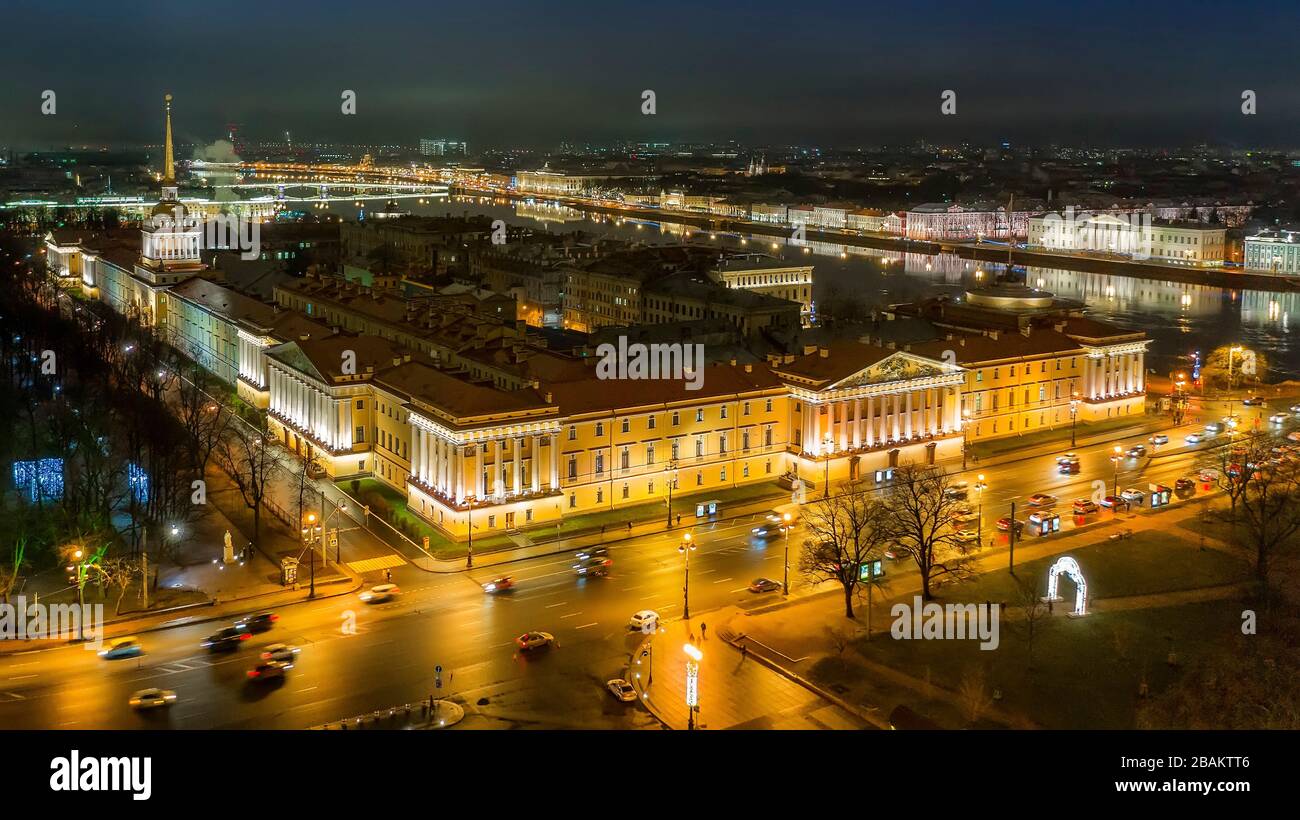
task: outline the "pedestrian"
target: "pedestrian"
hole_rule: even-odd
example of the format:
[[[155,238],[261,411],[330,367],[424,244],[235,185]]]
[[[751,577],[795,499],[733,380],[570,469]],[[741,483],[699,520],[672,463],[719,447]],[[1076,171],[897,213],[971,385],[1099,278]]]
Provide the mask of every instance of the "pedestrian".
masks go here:
[[[601,528],[601,532],[602,538],[602,540],[604,536],[606,531],[606,525],[602,524]]]
[[[391,569],[385,570],[385,574],[386,582],[391,583],[392,579]]]
[[[679,512],[676,517],[676,523],[679,527],[680,526],[681,520],[681,515]]]
[[[630,520],[627,524],[627,528],[629,535],[631,534],[633,526],[631,521]]]
[[[747,659],[747,644],[742,643],[741,648],[742,660]]]
[[[707,625],[703,621],[701,624],[701,641],[706,640],[706,631]]]

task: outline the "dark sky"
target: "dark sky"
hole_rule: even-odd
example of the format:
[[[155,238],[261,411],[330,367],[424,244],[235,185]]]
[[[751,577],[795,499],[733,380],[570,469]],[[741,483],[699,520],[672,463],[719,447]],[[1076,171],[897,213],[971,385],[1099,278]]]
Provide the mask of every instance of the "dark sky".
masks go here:
[[[299,141],[414,143],[420,136],[462,137],[475,145],[552,145],[562,139],[722,140],[852,146],[911,140],[1128,145],[1177,145],[1204,140],[1250,147],[1300,145],[1300,50],[1291,43],[1300,22],[1300,5],[1293,2],[908,2],[676,2],[462,0],[454,3],[395,0],[291,2],[33,2],[5,0],[0,25],[6,30],[0,63],[0,144],[30,147],[159,140],[161,95],[171,90],[179,139],[206,142],[219,138],[225,121],[241,122],[250,136],[276,137],[288,128]],[[1240,112],[1243,89],[1258,93],[1258,114],[1249,118]],[[957,91],[957,116],[940,116],[940,93]],[[357,91],[357,116],[340,114],[340,92]],[[640,114],[642,90],[657,92],[657,115]],[[57,114],[39,114],[44,89],[57,92]]]

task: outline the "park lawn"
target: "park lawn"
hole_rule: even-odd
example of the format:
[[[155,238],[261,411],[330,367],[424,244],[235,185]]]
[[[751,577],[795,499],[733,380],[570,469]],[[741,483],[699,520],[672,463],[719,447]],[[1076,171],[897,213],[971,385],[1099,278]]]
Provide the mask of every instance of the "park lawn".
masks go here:
[[[437,558],[448,558],[465,557],[467,550],[465,544],[456,542],[450,539],[409,509],[405,495],[390,486],[372,478],[359,479],[359,494],[363,496],[368,493],[373,492],[383,497],[392,511],[392,524],[400,529],[404,523],[413,528],[416,534],[413,540],[418,544],[422,544],[421,537],[429,536],[429,551]],[[474,539],[475,553],[514,546],[513,542],[505,535],[494,535]],[[373,532],[383,538],[390,540],[398,538],[390,530],[380,525],[372,528]],[[340,489],[352,495],[352,480],[339,482]]]
[[[1244,561],[1214,549],[1199,549],[1195,540],[1183,532],[1137,531],[1131,538],[1114,541],[1106,540],[1066,552],[1078,561],[1088,587],[1090,598],[1110,598],[1171,592],[1235,583],[1249,578],[1249,567]],[[1018,605],[1018,589],[1014,578],[1006,571],[992,571],[965,582],[940,587],[936,596],[941,600],[1006,602],[1010,606]],[[1059,556],[1049,556],[1016,564],[1016,575],[1021,578],[1033,578],[1045,596],[1049,568]],[[1060,589],[1062,597],[1073,604],[1073,584],[1062,578]]]
[[[1134,727],[1139,683],[1145,673],[1151,696],[1159,695],[1179,672],[1166,661],[1171,650],[1177,653],[1179,667],[1184,668],[1202,653],[1241,634],[1241,605],[1228,601],[1211,601],[1157,608],[1095,613],[1079,619],[1059,614],[1039,622],[1033,644],[1033,670],[1029,669],[1028,644],[1016,622],[1002,622],[998,649],[982,651],[978,640],[894,640],[878,633],[869,641],[859,638],[849,651],[956,692],[968,670],[983,668],[987,692],[1002,690],[1001,709],[1021,715],[1046,728],[1091,729],[1124,729]],[[923,692],[900,701],[948,726],[964,726],[959,708],[947,702],[927,714],[928,699]]]

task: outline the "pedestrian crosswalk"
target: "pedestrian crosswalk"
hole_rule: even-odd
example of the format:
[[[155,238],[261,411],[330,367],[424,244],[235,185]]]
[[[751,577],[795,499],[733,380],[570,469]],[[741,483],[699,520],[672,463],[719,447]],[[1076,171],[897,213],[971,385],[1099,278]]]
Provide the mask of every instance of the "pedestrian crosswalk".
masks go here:
[[[362,573],[377,571],[404,565],[406,561],[402,557],[395,555],[384,556],[347,562],[347,566],[355,572]]]
[[[179,674],[179,673],[213,665],[213,661],[206,659],[194,657],[172,662],[155,667],[154,670],[166,674]]]

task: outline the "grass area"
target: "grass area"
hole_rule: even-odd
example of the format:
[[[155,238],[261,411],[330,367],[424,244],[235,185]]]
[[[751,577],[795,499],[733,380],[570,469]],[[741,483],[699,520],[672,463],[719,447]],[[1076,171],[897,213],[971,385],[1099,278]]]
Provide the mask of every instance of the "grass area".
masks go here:
[[[1220,638],[1225,640],[1240,632],[1240,607],[1219,600],[1159,608],[1096,613],[1077,620],[1059,615],[1039,622],[1034,639],[1032,669],[1029,662],[1029,644],[1014,622],[1002,624],[1000,645],[996,651],[981,651],[978,641],[894,640],[880,636],[856,642],[852,648],[862,656],[957,692],[969,670],[983,670],[987,691],[1001,690],[1000,708],[1022,715],[1044,727],[1079,729],[1123,729],[1134,727],[1140,681],[1145,677],[1151,696],[1159,694],[1179,673],[1166,662],[1171,651],[1176,652],[1180,666],[1188,664]],[[949,701],[933,713],[935,699],[921,692],[901,701],[951,726],[965,726],[965,719]]]
[[[1247,579],[1250,568],[1242,561],[1215,549],[1200,550],[1183,532],[1138,531],[1130,538],[1117,541],[1104,541],[1070,550],[1083,572],[1091,597],[1109,598],[1170,592],[1231,583]],[[983,574],[970,581],[942,587],[938,593],[944,600],[1005,602],[1013,606],[1018,596],[1017,585],[1010,573],[998,571]],[[1045,595],[1048,570],[1058,556],[1051,556],[1016,564],[1018,577],[1035,579]],[[1071,582],[1062,581],[1063,598],[1072,599],[1073,591]]]
[[[1145,678],[1152,696],[1158,694],[1178,672],[1166,662],[1172,650],[1185,665],[1197,654],[1240,633],[1240,605],[1222,601],[1093,612],[1083,619],[1066,617],[1074,593],[1072,582],[1062,580],[1062,595],[1068,602],[1037,624],[1032,653],[1022,620],[1016,618],[1019,594],[1011,574],[995,570],[971,580],[941,588],[939,602],[1007,602],[1011,613],[1001,621],[997,650],[981,650],[978,640],[893,640],[888,633],[888,618],[870,640],[859,636],[841,658],[821,658],[810,671],[814,678],[851,698],[866,695],[884,708],[903,703],[947,726],[960,727],[969,724],[959,705],[941,691],[959,692],[969,675],[983,673],[986,693],[1001,690],[999,708],[1049,728],[1132,728],[1136,716],[1139,683]],[[1082,567],[1091,595],[1102,598],[1155,594],[1233,583],[1248,578],[1248,564],[1216,549],[1199,550],[1185,532],[1141,531],[1129,539],[1092,544],[1068,551]],[[884,682],[857,661],[864,658],[898,670],[926,682],[917,692]],[[1033,578],[1045,594],[1048,569],[1057,555],[1018,564],[1018,577]]]
[[[452,540],[409,509],[405,495],[394,488],[375,479],[359,479],[359,489],[354,493],[351,480],[338,483],[340,488],[364,501],[367,495],[379,495],[387,504],[391,513],[386,517],[392,525],[403,532],[417,544],[422,544],[422,537],[429,536],[429,550],[436,558],[448,558],[463,557],[466,553],[466,545]],[[494,535],[475,539],[474,546],[476,552],[493,550],[513,546],[513,542],[505,535]],[[397,538],[383,526],[377,526],[372,531],[386,539]]]

